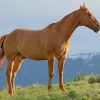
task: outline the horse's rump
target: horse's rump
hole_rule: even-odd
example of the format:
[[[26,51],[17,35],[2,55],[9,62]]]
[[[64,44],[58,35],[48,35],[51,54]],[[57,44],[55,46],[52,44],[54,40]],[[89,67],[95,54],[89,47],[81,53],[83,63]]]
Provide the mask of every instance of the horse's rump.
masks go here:
[[[0,37],[0,69],[1,69],[4,56],[5,56],[4,47],[4,42],[7,36],[8,35],[3,35],[5,36]]]

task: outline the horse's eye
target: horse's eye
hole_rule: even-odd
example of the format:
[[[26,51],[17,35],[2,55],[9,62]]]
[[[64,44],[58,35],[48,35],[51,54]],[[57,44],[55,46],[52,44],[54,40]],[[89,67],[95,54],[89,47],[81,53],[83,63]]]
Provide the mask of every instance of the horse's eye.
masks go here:
[[[87,15],[91,17],[91,13],[87,13],[89,14]]]

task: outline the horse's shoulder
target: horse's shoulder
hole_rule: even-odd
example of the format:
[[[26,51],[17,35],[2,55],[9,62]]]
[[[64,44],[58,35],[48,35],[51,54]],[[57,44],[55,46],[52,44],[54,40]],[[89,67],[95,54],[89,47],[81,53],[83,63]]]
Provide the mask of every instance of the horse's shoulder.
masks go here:
[[[66,43],[66,49],[68,52],[70,47],[70,43],[69,39]]]

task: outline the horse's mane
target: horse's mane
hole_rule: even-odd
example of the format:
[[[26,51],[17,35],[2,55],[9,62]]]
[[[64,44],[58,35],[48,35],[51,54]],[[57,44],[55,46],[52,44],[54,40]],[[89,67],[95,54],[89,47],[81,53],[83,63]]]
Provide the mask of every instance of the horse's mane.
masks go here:
[[[48,27],[52,27],[58,23],[60,22],[64,22],[66,20],[74,13],[78,11],[79,10],[76,10],[71,13],[67,15],[59,21],[58,22],[49,24]]]
[[[71,16],[73,16],[71,15],[75,13],[79,10],[76,10],[71,13],[67,15],[63,18],[59,21],[65,21],[66,20]]]

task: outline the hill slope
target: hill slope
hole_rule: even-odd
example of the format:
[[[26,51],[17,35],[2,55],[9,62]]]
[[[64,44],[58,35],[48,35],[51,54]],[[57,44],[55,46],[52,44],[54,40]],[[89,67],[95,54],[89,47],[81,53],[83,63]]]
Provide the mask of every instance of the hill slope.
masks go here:
[[[61,92],[58,88],[58,85],[53,85],[53,88],[51,92],[48,92],[46,86],[37,84],[35,84],[29,87],[24,88],[20,87],[17,87],[16,89],[16,93],[18,93],[14,96],[13,97],[8,95],[7,91],[6,89],[2,89],[0,92],[0,100],[100,100],[100,76],[84,76],[82,77],[78,77],[76,78],[72,81],[67,82],[65,85],[66,90],[65,92]]]

